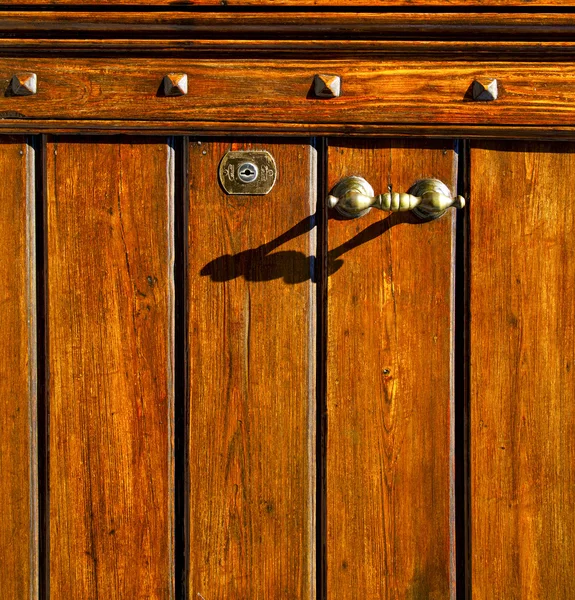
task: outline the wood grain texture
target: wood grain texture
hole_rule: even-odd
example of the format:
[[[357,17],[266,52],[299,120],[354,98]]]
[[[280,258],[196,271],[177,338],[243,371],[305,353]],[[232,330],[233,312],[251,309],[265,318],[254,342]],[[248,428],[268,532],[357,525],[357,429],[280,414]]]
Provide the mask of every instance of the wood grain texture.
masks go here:
[[[407,598],[454,598],[453,411],[451,370],[453,333],[452,282],[454,215],[452,211],[432,223],[418,224],[409,213],[391,215],[374,210],[356,221],[329,219],[327,374],[327,598],[377,600]],[[425,177],[439,178],[453,190],[456,178],[456,158],[451,141],[334,141],[328,152],[329,187],[346,175],[363,175],[378,193],[388,190],[407,191],[414,182]]]
[[[4,339],[0,349],[0,471],[2,478],[0,489],[0,597],[35,600],[38,596],[38,524],[36,403],[37,397],[36,348],[35,233],[34,152],[24,138],[3,137],[0,143],[0,278],[0,330]]]
[[[49,503],[50,591],[52,599],[173,599],[173,492],[172,424],[173,418],[173,245],[172,241],[173,153],[166,139],[86,138],[50,138],[46,146],[47,210],[47,290],[50,435],[49,450],[50,499]]]
[[[439,125],[500,126],[571,126],[575,115],[575,64],[558,63],[438,61],[434,62],[358,60],[287,61],[231,59],[164,60],[158,59],[127,58],[113,62],[109,59],[69,58],[56,62],[48,58],[28,59],[0,59],[0,89],[7,89],[14,72],[35,72],[38,77],[38,94],[24,97],[0,96],[0,117],[29,119],[175,120],[221,122],[251,121],[339,124],[343,126],[358,124],[398,124],[423,123]],[[342,79],[342,96],[331,100],[317,99],[310,92],[315,73],[339,74]],[[497,78],[499,82],[499,99],[494,102],[473,102],[470,98],[470,88],[475,78]],[[179,97],[163,97],[160,90],[164,75],[171,72],[187,73],[192,93]]]
[[[575,496],[575,409],[573,404],[575,347],[575,219],[569,174],[575,169],[575,144],[472,143],[470,218],[471,343],[471,524],[473,598],[567,599],[575,597]]]
[[[337,124],[291,122],[281,123],[268,121],[256,122],[248,121],[226,122],[194,121],[173,121],[65,120],[0,119],[0,130],[3,134],[42,133],[47,132],[97,134],[131,134],[135,135],[164,134],[168,132],[181,135],[188,135],[191,130],[213,135],[281,135],[285,137],[294,137],[306,134],[317,136],[346,136],[350,138],[371,138],[395,136],[406,138],[451,138],[541,140],[552,140],[575,141],[575,126],[566,125],[558,126],[464,126],[413,124],[402,125],[358,124],[349,125]]]
[[[259,143],[190,140],[189,268],[189,497],[190,531],[189,597],[222,600],[232,598],[306,600],[315,599],[315,286],[313,282],[315,247],[315,151],[306,139],[280,143],[260,139]],[[277,162],[278,180],[268,196],[228,196],[220,188],[217,177],[219,162],[229,149],[267,149]]]
[[[569,41],[575,37],[575,18],[574,14],[548,13],[506,13],[376,12],[240,12],[220,12],[156,11],[152,12],[80,11],[11,11],[0,12],[0,33],[14,41],[14,36],[57,37],[65,33],[79,38],[92,37],[104,34],[112,38],[139,35],[146,38],[171,38],[178,37],[207,39],[211,38],[264,40],[269,39],[344,39],[351,43],[355,40],[458,40],[467,42],[492,40],[530,40]]]
[[[575,6],[574,0],[429,0],[354,0],[350,2],[346,0],[114,0],[113,5],[158,6],[169,6],[174,8],[195,7],[206,6],[221,9],[227,7],[260,7],[264,8],[303,7],[347,8],[354,7],[362,8],[395,7],[407,8],[412,7],[436,7],[449,8],[465,6],[467,8],[501,7],[538,8],[546,7],[565,8]],[[102,6],[109,8],[112,4],[104,0],[52,0],[49,4],[53,6],[73,5]],[[8,6],[23,5],[46,5],[46,0],[4,0],[4,5]]]
[[[539,40],[537,34],[522,39],[501,41],[485,33],[486,39],[472,41],[421,39],[357,39],[354,34],[351,39],[329,39],[329,35],[312,39],[301,38],[276,39],[270,34],[271,39],[219,38],[213,39],[197,37],[168,37],[161,39],[149,39],[141,32],[142,37],[133,38],[134,33],[128,32],[125,38],[111,38],[103,33],[97,37],[91,36],[86,32],[80,31],[69,37],[35,36],[15,38],[11,37],[0,38],[0,48],[3,57],[34,58],[72,58],[104,56],[118,60],[129,56],[138,57],[147,56],[172,58],[185,57],[188,68],[192,59],[216,57],[227,62],[230,58],[259,59],[263,56],[277,60],[305,60],[311,56],[323,59],[364,59],[395,60],[416,59],[430,61],[487,61],[508,63],[513,61],[543,63],[571,60],[575,44],[568,36],[566,41]],[[564,38],[560,31],[555,35],[548,36],[555,40]]]

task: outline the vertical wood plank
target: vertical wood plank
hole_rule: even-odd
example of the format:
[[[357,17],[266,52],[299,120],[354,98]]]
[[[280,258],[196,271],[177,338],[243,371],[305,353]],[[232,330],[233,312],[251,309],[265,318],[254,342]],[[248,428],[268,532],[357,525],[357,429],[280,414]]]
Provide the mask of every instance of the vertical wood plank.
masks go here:
[[[507,142],[472,143],[471,163],[470,242],[470,275],[471,497],[472,586],[474,599],[509,598],[575,598],[575,444],[575,406],[572,398],[575,387],[575,215],[570,174],[575,170],[575,145]]]
[[[3,339],[0,349],[0,475],[0,598],[12,599],[36,599],[38,592],[38,526],[36,400],[36,334],[34,152],[24,138],[3,137],[0,142],[0,267],[0,329]]]
[[[47,144],[47,288],[50,437],[49,447],[50,511],[50,593],[52,599],[165,599],[173,597],[173,496],[172,420],[173,416],[173,186],[173,153],[166,139],[85,138],[50,138]]]
[[[391,215],[374,210],[357,220],[337,220],[332,214],[329,223],[327,378],[327,572],[328,598],[377,600],[407,598],[454,598],[454,523],[452,359],[454,210],[434,222],[419,224],[407,213]],[[440,179],[453,190],[457,164],[452,141],[338,141],[329,146],[329,187],[347,175],[363,175],[379,194],[389,189],[406,192],[415,181],[428,176]]]
[[[190,399],[189,482],[190,540],[189,597],[226,600],[233,598],[310,600],[314,598],[315,524],[315,286],[312,280],[315,249],[315,152],[308,141],[243,143],[190,141],[189,274],[189,381]],[[267,149],[277,161],[278,181],[268,196],[227,196],[219,186],[217,175],[219,162],[229,149]]]

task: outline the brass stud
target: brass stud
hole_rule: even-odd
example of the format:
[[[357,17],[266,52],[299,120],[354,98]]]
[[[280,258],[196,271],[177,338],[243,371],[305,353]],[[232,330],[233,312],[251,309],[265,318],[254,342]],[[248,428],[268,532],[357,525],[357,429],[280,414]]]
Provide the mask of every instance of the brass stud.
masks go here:
[[[475,79],[472,85],[472,96],[474,101],[492,101],[498,99],[498,84],[497,79]]]
[[[180,96],[188,94],[188,78],[187,74],[181,73],[168,73],[163,80],[165,96]]]
[[[13,94],[19,96],[25,96],[37,94],[37,77],[35,73],[21,73],[13,75],[11,82],[11,89]]]
[[[314,78],[314,93],[317,98],[333,98],[341,96],[341,78],[336,75],[317,74]]]

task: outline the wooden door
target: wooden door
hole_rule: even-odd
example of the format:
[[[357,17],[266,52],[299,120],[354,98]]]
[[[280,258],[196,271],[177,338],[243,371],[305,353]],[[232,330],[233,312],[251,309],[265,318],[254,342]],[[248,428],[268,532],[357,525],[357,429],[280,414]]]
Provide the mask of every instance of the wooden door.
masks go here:
[[[310,600],[315,597],[316,410],[316,290],[314,258],[316,254],[316,152],[309,140],[260,140],[252,143],[190,139],[189,144],[189,208],[187,212],[187,389],[189,396],[187,445],[189,538],[189,598],[278,598]],[[275,157],[278,181],[266,196],[227,195],[218,183],[218,165],[228,150],[266,149]]]
[[[6,138],[0,148],[4,184],[1,199],[2,323],[7,342],[2,351],[0,455],[3,477],[0,493],[4,508],[0,522],[0,596],[4,598],[179,599],[189,584],[188,598],[315,598],[316,277],[316,151],[310,140],[218,141],[163,137],[50,136],[36,139]],[[275,187],[267,196],[227,196],[218,183],[218,166],[226,151],[263,147],[273,154],[279,171]]]
[[[53,136],[3,138],[0,161],[5,184],[0,195],[2,326],[6,341],[0,353],[1,378],[0,593],[1,598],[157,598],[340,600],[350,599],[457,598],[569,598],[574,595],[573,498],[575,416],[572,406],[575,314],[574,213],[568,200],[573,144],[404,140],[219,139],[215,138]],[[406,191],[418,179],[432,177],[468,194],[467,209],[423,224],[410,213],[387,214],[376,210],[350,221],[325,208],[325,193],[347,175],[363,175],[377,192]],[[227,151],[267,149],[276,159],[278,179],[268,195],[228,195],[218,183],[218,165]]]
[[[454,416],[453,364],[454,324],[453,270],[456,215],[452,211],[436,221],[421,224],[408,213],[386,214],[373,209],[367,216],[352,220],[330,219],[328,230],[327,362],[326,531],[327,597],[335,599],[426,598],[454,598],[455,582]],[[453,141],[414,142],[394,140],[356,142],[333,140],[328,149],[329,187],[346,175],[363,175],[379,194],[390,189],[404,193],[420,178],[438,178],[456,192],[457,158]]]
[[[0,189],[0,330],[4,339],[0,351],[0,471],[2,477],[0,491],[0,598],[37,598],[39,570],[38,525],[38,462],[37,457],[38,413],[37,326],[35,216],[35,150],[31,139],[2,137],[0,144],[0,172],[4,183]]]
[[[408,218],[370,214],[356,221],[330,221],[327,347],[327,463],[326,472],[327,598],[573,598],[575,565],[574,436],[573,382],[575,293],[574,218],[569,185],[575,147],[570,143],[478,142],[459,146],[461,171],[457,174],[449,144],[416,142],[352,143],[339,141],[330,146],[328,163],[330,186],[344,175],[361,174],[381,189],[404,187],[430,174],[467,191],[468,206],[456,236],[453,212],[431,223],[416,224]]]
[[[48,426],[47,461],[48,499],[46,536],[49,546],[46,566],[50,598],[170,598],[173,589],[174,521],[174,453],[173,426],[175,397],[174,364],[174,150],[168,138],[99,138],[49,137],[45,142],[45,207],[46,405]]]
[[[470,457],[471,570],[473,598],[571,598],[575,596],[575,495],[575,423],[573,362],[575,357],[575,213],[570,197],[570,174],[574,167],[575,145],[568,143],[474,142],[471,147],[469,257],[469,326],[470,394],[469,419]]]

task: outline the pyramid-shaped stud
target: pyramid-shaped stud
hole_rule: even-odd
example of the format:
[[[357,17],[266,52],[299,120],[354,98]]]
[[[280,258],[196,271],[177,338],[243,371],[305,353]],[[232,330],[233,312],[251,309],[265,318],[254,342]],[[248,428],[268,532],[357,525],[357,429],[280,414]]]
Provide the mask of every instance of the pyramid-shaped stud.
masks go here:
[[[474,101],[492,101],[498,99],[498,84],[497,79],[475,79],[472,85],[472,96]]]
[[[187,74],[181,73],[169,73],[163,78],[164,92],[166,96],[180,96],[188,94],[188,78]]]
[[[36,94],[37,90],[37,77],[35,73],[19,73],[12,76],[11,85],[12,93],[17,96],[27,96]]]
[[[335,98],[341,96],[341,78],[336,75],[317,74],[314,78],[314,93],[317,98]]]

